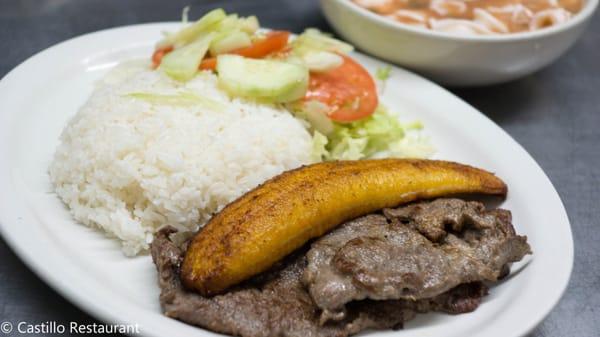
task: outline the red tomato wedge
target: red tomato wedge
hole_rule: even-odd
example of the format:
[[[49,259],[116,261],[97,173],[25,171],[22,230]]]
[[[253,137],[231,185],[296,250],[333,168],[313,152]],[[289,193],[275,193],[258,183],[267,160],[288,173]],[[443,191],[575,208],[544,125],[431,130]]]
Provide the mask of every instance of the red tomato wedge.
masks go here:
[[[316,100],[328,105],[332,110],[328,117],[334,121],[343,122],[350,122],[367,117],[374,113],[378,105],[378,96],[375,82],[367,70],[351,58],[344,55],[340,55],[345,59],[341,66],[325,72],[319,73],[310,73],[309,87],[304,100]]]
[[[210,57],[212,58],[207,58],[202,61],[199,67],[200,70],[216,70],[217,60],[215,57]]]
[[[279,51],[287,46],[290,34],[290,32],[286,31],[272,31],[267,33],[265,38],[256,41],[250,46],[233,51],[234,52],[231,53],[250,58],[261,58],[266,56],[272,53]]]
[[[265,38],[256,41],[251,45],[247,47],[235,50],[229,53],[251,58],[262,58],[270,54],[280,51],[286,47],[291,32],[283,31],[271,31],[266,34]],[[158,67],[163,57],[173,49],[172,45],[164,48],[157,49],[152,56],[152,60],[154,68]],[[216,58],[212,57],[213,58],[207,58],[203,60],[200,66],[200,70],[212,70],[216,69]]]
[[[174,49],[173,46],[167,46],[155,50],[152,56],[152,62],[153,68],[157,68],[160,64],[163,57]]]

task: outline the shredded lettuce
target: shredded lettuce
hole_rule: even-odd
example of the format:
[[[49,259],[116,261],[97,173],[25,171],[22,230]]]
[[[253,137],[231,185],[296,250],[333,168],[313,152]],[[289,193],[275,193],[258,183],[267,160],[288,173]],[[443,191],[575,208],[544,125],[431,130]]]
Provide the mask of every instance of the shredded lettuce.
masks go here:
[[[330,109],[326,104],[315,100],[311,100],[303,102],[295,102],[289,105],[290,110],[294,112],[295,116],[307,121],[312,129],[317,131],[321,134],[328,135],[334,131],[334,122],[326,115]]]
[[[190,6],[185,6],[182,11],[182,16],[181,20],[183,24],[187,24],[189,21],[189,16]]]
[[[151,104],[159,105],[180,106],[199,106],[216,111],[223,111],[225,108],[223,104],[212,99],[187,91],[174,94],[160,94],[144,92],[135,92],[125,95],[128,97],[145,101]]]
[[[391,157],[406,158],[425,158],[429,157],[435,153],[435,150],[429,141],[429,140],[420,135],[411,133],[402,139],[395,142],[391,143],[387,152],[387,155]]]
[[[386,66],[384,67],[380,67],[376,69],[375,77],[379,80],[381,81],[385,81],[390,78],[392,68],[390,66]]]
[[[347,129],[340,129],[338,133],[332,135],[332,141],[329,147],[329,153],[326,159],[331,160],[358,160],[367,157],[365,154],[369,139],[366,137],[359,137],[355,138],[351,136]]]
[[[385,90],[387,81],[391,75],[392,68],[389,66],[383,66],[378,68],[377,68],[375,72],[375,78],[379,81],[378,85],[379,93],[383,93]]]
[[[381,105],[374,114],[369,117],[350,123],[334,123],[334,130],[325,136],[319,133],[320,137],[313,137],[313,152],[323,144],[322,136],[327,138],[325,145],[325,152],[318,152],[324,160],[353,160],[378,157],[406,157],[421,158],[430,156],[433,152],[429,140],[419,135],[415,135],[415,131],[421,130],[422,126],[420,122],[415,122],[408,124],[402,124],[395,115],[391,113]]]
[[[326,147],[328,140],[326,136],[315,130],[313,134],[312,143],[312,151],[310,157],[312,162],[319,162],[323,160],[328,154]]]

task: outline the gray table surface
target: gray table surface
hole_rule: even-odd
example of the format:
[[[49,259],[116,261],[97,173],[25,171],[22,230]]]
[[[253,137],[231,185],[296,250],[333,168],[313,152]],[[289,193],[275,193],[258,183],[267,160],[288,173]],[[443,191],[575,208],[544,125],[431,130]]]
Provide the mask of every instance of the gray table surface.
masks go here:
[[[567,336],[590,337],[600,336],[600,164],[600,26],[596,15],[587,31],[575,47],[553,65],[533,75],[511,83],[485,88],[452,90],[458,95],[490,117],[527,149],[550,177],[565,204],[572,226],[575,243],[575,266],[568,290],[558,305],[531,336]],[[192,5],[192,18],[211,8],[220,7],[246,15],[257,14],[265,26],[290,30],[298,32],[308,25],[330,30],[315,1],[301,0],[246,0],[224,1],[192,0],[182,1],[136,0],[0,0],[0,76],[4,76],[7,72],[30,56],[54,44],[78,35],[106,28],[137,23],[178,20],[182,7]],[[0,239],[0,321],[38,323],[52,321],[67,323],[71,321],[89,324],[96,321],[74,306],[46,285],[19,260],[2,239]]]

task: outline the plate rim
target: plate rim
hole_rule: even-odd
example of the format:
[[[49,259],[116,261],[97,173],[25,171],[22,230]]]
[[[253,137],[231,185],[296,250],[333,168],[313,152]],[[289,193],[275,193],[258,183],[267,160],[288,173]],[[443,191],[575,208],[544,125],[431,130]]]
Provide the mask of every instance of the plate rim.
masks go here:
[[[9,229],[20,224],[13,224],[7,215],[13,208],[9,206],[17,202],[9,196],[9,192],[16,191],[9,166],[11,150],[9,146],[12,132],[5,132],[5,125],[11,126],[6,121],[13,117],[9,112],[7,101],[0,99],[0,163],[4,163],[0,168],[0,234],[11,249],[25,265],[55,291],[85,312],[105,323],[118,324],[131,324],[132,321],[124,318],[133,318],[140,315],[120,315],[118,310],[111,309],[94,301],[80,288],[71,286],[67,282],[51,272],[52,262],[48,263],[40,262],[39,256],[27,249],[28,240]],[[482,122],[495,129],[506,137],[516,149],[523,152],[534,164],[535,168],[554,193],[560,207],[558,211],[565,221],[569,236],[564,252],[568,257],[567,273],[563,276],[560,286],[555,289],[557,295],[553,299],[550,304],[538,311],[534,318],[527,321],[517,333],[517,336],[524,336],[540,324],[561,299],[569,284],[574,262],[574,244],[571,224],[563,202],[558,192],[545,172],[533,157],[511,136],[503,129],[486,115],[451,92],[430,80],[398,66],[390,64],[394,70],[399,70],[426,85],[461,103],[469,114],[476,114]],[[4,75],[0,82],[0,98],[7,96],[13,82],[18,80],[19,74],[35,61],[46,57],[51,53],[72,44],[121,31],[132,29],[155,29],[159,31],[174,27],[180,22],[150,22],[146,23],[114,27],[84,34],[66,40],[44,49],[31,56]],[[156,330],[151,330],[140,327],[143,335],[157,336],[162,335]],[[361,57],[365,57],[379,63],[385,62],[366,54],[358,53]],[[189,331],[197,331],[198,329],[171,319],[171,323],[175,322],[193,328]],[[120,298],[123,305],[127,306],[128,302]],[[22,200],[20,206],[24,205]],[[72,290],[76,288],[81,290]]]

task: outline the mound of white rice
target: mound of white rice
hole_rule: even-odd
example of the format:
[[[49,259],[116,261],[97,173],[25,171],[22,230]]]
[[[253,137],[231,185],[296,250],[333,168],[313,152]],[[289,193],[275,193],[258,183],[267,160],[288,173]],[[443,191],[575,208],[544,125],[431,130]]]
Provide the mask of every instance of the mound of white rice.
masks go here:
[[[257,104],[237,99],[231,99],[218,89],[215,75],[206,73],[185,84],[178,83],[140,63],[129,63],[114,70],[101,81],[87,102],[65,128],[49,172],[57,193],[69,207],[75,219],[89,226],[97,227],[120,240],[126,255],[135,255],[148,249],[153,234],[160,227],[168,224],[184,230],[194,230],[208,220],[212,214],[234,199],[273,176],[306,163],[310,161],[311,137],[301,122],[281,108]],[[177,94],[181,92],[192,92],[220,103],[226,108],[208,108],[204,106],[159,104],[132,97],[131,93]]]

